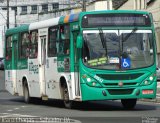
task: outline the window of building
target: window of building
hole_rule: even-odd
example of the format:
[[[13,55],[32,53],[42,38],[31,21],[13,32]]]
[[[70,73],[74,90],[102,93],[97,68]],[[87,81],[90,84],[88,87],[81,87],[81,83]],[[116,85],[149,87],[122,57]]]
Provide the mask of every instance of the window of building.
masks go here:
[[[134,8],[138,10],[144,9],[148,8],[146,7],[148,6],[156,0],[134,0],[135,7]]]
[[[12,36],[8,36],[6,42],[6,60],[11,60],[12,56]]]
[[[22,6],[21,9],[21,11],[22,9],[21,14],[27,14],[27,6]]]
[[[25,58],[29,57],[29,46],[30,42],[29,37],[29,33],[25,32],[26,33],[22,33],[21,36],[20,49],[20,58]]]
[[[7,10],[7,8],[5,7],[3,7],[2,10]]]
[[[147,4],[147,6],[154,2],[156,0],[146,0]]]
[[[53,3],[52,5],[53,9],[59,9],[59,3]]]
[[[11,7],[11,10],[17,11],[17,7]]]
[[[48,42],[48,57],[53,57],[57,55],[57,49],[56,44],[57,40],[58,28],[57,27],[53,27],[49,29],[49,33]]]
[[[37,58],[38,52],[38,31],[32,31],[30,34],[31,39],[29,40],[31,40],[30,43],[30,52],[29,57],[32,58]]]
[[[48,4],[43,4],[42,7],[42,12],[48,12]]]
[[[37,5],[32,5],[31,8],[31,14],[36,14],[37,12]]]

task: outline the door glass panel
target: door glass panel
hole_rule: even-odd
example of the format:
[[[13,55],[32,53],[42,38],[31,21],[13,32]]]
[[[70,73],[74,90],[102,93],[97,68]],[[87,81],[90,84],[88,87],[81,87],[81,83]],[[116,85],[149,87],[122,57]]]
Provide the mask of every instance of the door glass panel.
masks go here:
[[[43,66],[46,62],[46,37],[41,37],[41,62]]]

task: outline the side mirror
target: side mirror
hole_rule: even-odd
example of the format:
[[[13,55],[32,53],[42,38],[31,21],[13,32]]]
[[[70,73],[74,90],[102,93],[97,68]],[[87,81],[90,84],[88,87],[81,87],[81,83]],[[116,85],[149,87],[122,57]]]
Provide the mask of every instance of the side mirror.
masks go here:
[[[76,47],[78,48],[82,48],[82,36],[78,35],[76,42]]]

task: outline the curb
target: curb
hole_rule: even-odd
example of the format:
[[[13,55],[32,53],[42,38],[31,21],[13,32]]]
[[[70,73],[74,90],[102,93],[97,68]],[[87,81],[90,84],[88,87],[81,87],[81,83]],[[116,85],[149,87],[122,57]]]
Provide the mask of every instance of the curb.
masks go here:
[[[140,99],[140,101],[148,102],[159,103],[160,103],[160,99]]]
[[[149,102],[160,103],[160,95],[159,95],[154,99],[138,99],[141,101]]]

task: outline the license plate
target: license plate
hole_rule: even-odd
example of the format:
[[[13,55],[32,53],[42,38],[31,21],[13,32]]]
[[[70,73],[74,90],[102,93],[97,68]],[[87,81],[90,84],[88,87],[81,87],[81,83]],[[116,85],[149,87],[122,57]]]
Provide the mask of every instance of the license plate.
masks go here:
[[[142,94],[153,94],[153,90],[144,90],[143,89]]]

